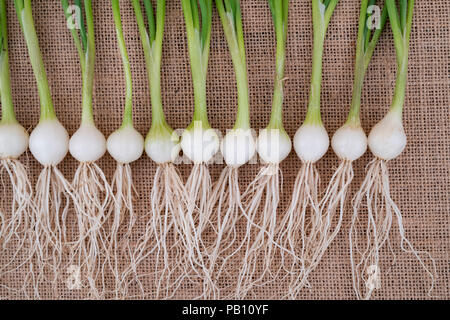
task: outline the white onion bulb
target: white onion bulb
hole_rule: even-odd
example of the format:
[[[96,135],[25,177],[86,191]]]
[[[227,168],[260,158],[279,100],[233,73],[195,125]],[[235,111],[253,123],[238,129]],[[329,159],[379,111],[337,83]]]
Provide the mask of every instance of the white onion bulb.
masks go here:
[[[66,130],[60,122],[56,119],[49,120],[45,120],[40,122],[30,135],[29,144],[30,151],[37,160],[40,163],[44,166],[55,165],[59,164],[64,158],[68,152],[69,140],[69,136]]]
[[[373,127],[369,135],[368,140],[369,147],[372,153],[379,158],[387,161],[395,158],[401,154],[405,147],[407,142],[407,138],[403,126],[401,117],[397,112],[389,111],[384,118]]]
[[[172,132],[172,134],[168,133],[169,134],[149,134],[145,142],[145,150],[147,155],[155,162],[159,164],[168,163],[174,162],[178,156],[181,149],[179,141],[179,137],[176,132]]]
[[[69,150],[71,154],[74,158],[80,162],[94,162],[101,158],[106,151],[106,140],[103,134],[96,128],[94,124],[82,124],[78,130],[74,133],[70,139],[69,144]]]
[[[11,123],[7,124],[0,124],[0,159],[16,159],[25,152],[28,147],[29,136],[24,127],[17,123]]]
[[[257,150],[259,155],[264,162],[272,164],[278,164],[284,160],[289,154],[292,148],[291,140],[287,134],[284,129],[262,129],[258,137],[257,144]]]
[[[139,159],[143,152],[144,148],[144,139],[141,134],[130,125],[121,128],[114,132],[108,137],[107,142],[107,149],[111,156],[119,163],[124,164],[128,164]]]
[[[327,132],[322,124],[303,124],[297,131],[294,137],[294,148],[298,156],[303,162],[310,163],[314,163],[321,159],[327,151],[329,146],[329,138]]]
[[[246,163],[254,156],[256,149],[256,144],[254,139],[252,133],[251,129],[231,129],[225,136],[221,143],[221,151],[225,161],[228,166],[238,167]]]
[[[367,138],[364,131],[360,125],[355,126],[350,124],[345,124],[338,129],[335,133],[332,138],[331,144],[334,151],[339,158],[345,160],[354,161],[361,157],[365,153],[367,149]]]
[[[220,143],[219,142],[219,138],[216,132],[212,128],[207,129],[203,129],[202,126],[197,126],[197,125],[192,128],[184,130],[182,137],[181,144],[181,148],[186,156],[192,161],[196,164],[205,163],[207,162],[218,152]]]

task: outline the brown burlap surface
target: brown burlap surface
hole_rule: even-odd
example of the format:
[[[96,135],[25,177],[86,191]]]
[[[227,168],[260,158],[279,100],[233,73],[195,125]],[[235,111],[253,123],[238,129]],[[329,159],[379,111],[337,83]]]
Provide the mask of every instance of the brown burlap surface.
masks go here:
[[[402,210],[407,237],[420,250],[427,250],[436,259],[438,278],[432,296],[448,299],[450,288],[449,252],[450,248],[450,201],[449,196],[450,170],[450,98],[450,4],[444,0],[416,1],[415,17],[412,35],[409,80],[404,116],[408,145],[401,156],[389,163],[392,197]],[[80,121],[81,83],[78,58],[58,0],[34,0],[33,5],[35,22],[58,117],[72,135]],[[344,122],[351,98],[359,1],[347,0],[339,3],[328,32],[324,56],[322,106],[324,123],[330,135]],[[274,32],[267,2],[262,0],[242,0],[244,29],[248,60],[252,127],[258,130],[266,126],[269,118],[274,74]],[[110,1],[94,1],[97,52],[94,103],[96,124],[106,136],[120,125],[124,96],[124,85],[121,60],[118,49]],[[174,128],[184,128],[189,124],[193,109],[193,96],[183,17],[179,0],[168,0],[162,74],[163,99],[168,120]],[[291,137],[304,119],[307,102],[311,65],[312,37],[310,0],[291,0],[287,54],[284,124]],[[210,65],[208,75],[208,101],[211,124],[223,132],[233,124],[236,108],[236,94],[233,68],[218,16],[214,10]],[[310,277],[311,289],[305,289],[299,298],[316,299],[351,299],[355,297],[352,286],[348,244],[348,226],[351,213],[348,208],[342,230],[323,258],[322,262]],[[385,114],[390,103],[395,82],[395,58],[391,30],[387,28],[380,41],[367,75],[362,101],[362,122],[366,133]],[[13,95],[18,118],[26,128],[33,129],[39,118],[39,102],[35,83],[25,44],[13,7],[13,1],[8,1],[9,35]],[[392,234],[392,248],[396,258],[394,264],[392,255],[385,249],[381,263],[384,271],[381,290],[376,291],[374,298],[392,299],[411,298],[426,299],[430,283],[423,270],[412,255],[403,253],[400,249],[395,223]],[[135,126],[144,135],[148,129],[151,119],[149,91],[143,54],[130,1],[121,1],[124,30],[132,68],[134,90]],[[156,166],[148,157],[144,156],[132,166],[136,185],[140,196],[135,203],[140,216],[149,210],[148,196]],[[284,180],[283,206],[289,202],[293,183],[301,163],[293,151],[282,165]],[[317,165],[324,185],[329,179],[339,162],[331,149]],[[356,162],[352,194],[356,191],[364,176],[365,168],[372,155],[368,152]],[[246,186],[256,174],[259,165],[245,165],[240,171],[241,185]],[[34,184],[41,167],[29,153],[21,159],[27,164],[31,180]],[[70,181],[78,164],[69,154],[59,167]],[[110,179],[117,164],[106,154],[99,163]],[[268,285],[255,291],[255,297],[272,298],[275,288]],[[189,300],[193,294],[188,287],[181,289],[176,297]],[[215,180],[224,166],[213,165],[209,167]],[[15,275],[10,275],[3,279],[6,285],[14,285]],[[191,165],[181,165],[180,169],[186,178]],[[77,298],[69,291],[64,298]],[[6,295],[5,289],[0,286],[0,296]]]

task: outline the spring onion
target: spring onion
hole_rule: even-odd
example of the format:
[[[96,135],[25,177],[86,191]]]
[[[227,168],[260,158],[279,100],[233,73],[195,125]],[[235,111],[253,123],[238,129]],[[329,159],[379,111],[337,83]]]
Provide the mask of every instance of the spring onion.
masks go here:
[[[0,256],[12,257],[0,266],[0,277],[6,273],[15,273],[23,264],[27,268],[29,259],[32,254],[32,238],[29,231],[33,229],[34,215],[33,191],[25,167],[18,159],[27,149],[29,137],[24,127],[20,125],[16,118],[12,99],[10,77],[8,47],[7,12],[6,0],[0,0],[0,88],[1,108],[0,133],[0,173],[7,175],[12,191],[12,200],[9,204],[9,210],[1,206],[0,211]],[[22,261],[26,261],[25,265]]]
[[[271,116],[268,126],[260,132],[257,141],[257,151],[264,164],[255,178],[249,185],[243,195],[245,211],[247,215],[247,219],[243,262],[239,274],[235,292],[236,298],[242,299],[256,286],[267,281],[276,280],[271,271],[271,266],[273,261],[275,232],[278,224],[277,213],[282,186],[281,171],[279,165],[289,154],[292,148],[291,140],[283,126],[282,116],[284,93],[287,33],[288,33],[288,19],[289,1],[268,0],[269,7],[272,15],[276,39],[276,67]]]
[[[405,101],[408,69],[409,44],[413,19],[414,0],[400,0],[398,9],[396,0],[386,0],[385,5],[387,10],[394,39],[397,59],[397,76],[393,100],[389,111],[382,120],[373,127],[368,138],[368,147],[375,156],[368,166],[366,176],[359,190],[353,200],[353,214],[349,237],[352,268],[353,284],[358,299],[369,299],[375,290],[381,288],[381,280],[380,251],[388,240],[394,214],[397,219],[401,241],[400,246],[402,250],[413,254],[430,277],[431,281],[430,293],[433,288],[436,271],[435,261],[428,253],[416,251],[406,238],[400,210],[391,198],[387,162],[396,158],[401,154],[406,145],[406,136],[402,121],[403,106]],[[363,215],[359,214],[361,204],[365,199],[368,211]],[[429,259],[430,264],[425,264],[424,255]],[[366,225],[363,221],[367,221]],[[360,228],[365,225],[362,230]]]
[[[181,0],[185,23],[193,84],[194,96],[194,110],[193,119],[191,123],[184,131],[182,135],[181,146],[183,153],[195,164],[186,183],[191,208],[197,208],[198,215],[195,219],[199,221],[197,227],[199,235],[208,224],[210,215],[207,202],[211,193],[211,180],[209,171],[206,165],[219,150],[219,138],[217,134],[211,127],[208,120],[207,109],[206,88],[212,21],[212,0]]]
[[[119,2],[115,0],[111,0],[112,5],[118,43],[123,62],[126,86],[126,91],[125,104],[123,118],[121,127],[109,136],[107,142],[107,150],[122,168],[117,170],[129,172],[128,168],[129,164],[140,158],[144,150],[144,140],[141,134],[133,128],[133,113],[132,84],[131,70],[124,38],[122,27],[120,12]],[[123,185],[123,177],[116,176],[118,179],[117,184]]]
[[[84,10],[86,18],[86,26],[81,25],[78,33],[74,27],[71,31],[79,56],[83,82],[82,91],[82,114],[80,127],[71,137],[69,143],[69,151],[74,158],[80,162],[72,183],[73,187],[79,198],[79,204],[76,208],[77,212],[78,234],[71,253],[71,264],[79,265],[82,277],[82,285],[89,288],[89,292],[92,297],[99,298],[103,295],[98,288],[98,262],[103,254],[104,240],[101,233],[113,197],[112,190],[102,170],[95,162],[101,158],[106,151],[106,140],[104,136],[96,127],[94,122],[92,102],[94,77],[95,47],[93,15],[91,0],[84,0],[84,9],[79,1],[74,1],[79,10],[81,23],[85,24],[82,18]],[[72,18],[68,0],[62,0],[61,3],[67,19]]]
[[[194,112],[192,121],[182,133],[181,146],[183,153],[194,165],[185,185],[188,197],[188,209],[185,217],[194,222],[185,225],[184,238],[189,249],[188,259],[191,269],[188,273],[190,281],[201,285],[207,282],[213,286],[210,279],[203,247],[200,236],[210,223],[211,209],[208,204],[212,190],[211,179],[207,164],[219,150],[220,146],[218,134],[211,127],[208,120],[207,107],[206,87],[212,23],[212,0],[181,0],[182,7],[185,23],[194,95]]]
[[[256,145],[250,128],[249,105],[249,96],[245,48],[240,5],[239,0],[216,0],[216,6],[220,17],[232,60],[236,76],[237,90],[237,103],[238,103],[236,120],[233,128],[227,132],[219,147],[227,165],[214,185],[208,206],[213,214],[211,218],[213,237],[212,242],[208,244],[209,237],[201,235],[203,243],[207,243],[208,267],[209,278],[213,279],[213,282],[205,283],[203,293],[205,298],[217,299],[220,292],[217,284],[221,280],[222,272],[227,268],[226,264],[232,261],[232,257],[239,252],[234,248],[236,229],[239,220],[243,215],[243,207],[239,188],[238,173],[238,168],[249,161],[255,155]]]
[[[110,135],[107,140],[107,149],[110,154],[117,162],[117,167],[113,179],[112,185],[114,192],[115,201],[112,220],[110,228],[110,242],[108,248],[111,264],[110,268],[113,273],[115,281],[115,286],[114,293],[116,298],[121,297],[123,285],[122,275],[128,270],[128,265],[123,266],[122,271],[119,262],[121,251],[126,254],[125,260],[129,263],[131,246],[130,239],[133,227],[136,220],[133,205],[134,194],[136,191],[133,184],[132,173],[130,164],[140,158],[144,150],[144,139],[140,133],[134,128],[133,123],[132,75],[122,27],[119,0],[111,0],[112,9],[116,31],[118,44],[123,63],[126,86],[125,104],[123,118],[121,127]],[[126,215],[128,211],[128,220],[126,220]],[[118,239],[121,233],[122,238]],[[128,221],[127,226],[124,221]],[[125,228],[123,231],[121,225]]]
[[[303,163],[295,182],[291,202],[281,224],[279,226],[277,240],[285,249],[290,251],[291,255],[285,255],[286,251],[281,251],[284,268],[290,276],[289,290],[288,295],[291,299],[295,299],[307,282],[307,277],[314,265],[317,252],[321,252],[323,245],[318,237],[327,225],[321,223],[322,215],[319,206],[318,193],[319,175],[314,164],[326,153],[329,146],[329,138],[321,119],[320,104],[322,73],[322,61],[327,28],[339,0],[324,1],[320,0],[312,0],[313,40],[313,51],[311,85],[307,112],[305,120],[294,136],[294,149]]]
[[[51,94],[35,28],[32,13],[32,7],[31,0],[15,0],[14,2],[17,14],[27,46],[31,64],[36,78],[40,101],[41,111],[39,123],[30,135],[29,144],[30,151],[39,163],[44,167],[39,176],[35,189],[35,202],[37,213],[34,233],[36,238],[34,242],[36,258],[36,262],[33,266],[36,270],[30,280],[34,282],[34,294],[40,296],[39,286],[47,277],[53,289],[51,293],[56,299],[59,295],[58,290],[58,281],[62,275],[61,265],[62,267],[63,248],[66,237],[65,219],[68,213],[68,205],[71,198],[76,206],[78,198],[71,185],[56,167],[66,156],[69,146],[69,137],[67,131],[58,120],[54,109]],[[67,204],[63,205],[65,199]]]
[[[127,280],[125,284],[125,290],[132,281],[138,284],[143,298],[146,293],[141,279],[149,272],[139,265],[153,252],[156,266],[154,276],[155,281],[154,298],[170,298],[177,290],[170,290],[179,279],[172,278],[179,274],[184,276],[183,268],[188,262],[176,257],[175,253],[184,252],[190,252],[191,248],[185,245],[185,235],[184,228],[194,229],[194,221],[186,214],[187,208],[187,193],[182,180],[173,164],[180,152],[179,137],[169,125],[165,119],[161,94],[161,68],[166,0],[156,0],[156,13],[155,15],[151,1],[144,1],[145,16],[147,17],[148,29],[145,25],[145,19],[142,12],[140,0],[133,0],[132,2],[138,26],[145,59],[151,93],[152,113],[152,123],[145,141],[145,150],[147,154],[158,166],[155,174],[150,198],[151,202],[151,214],[143,235],[139,237],[132,258],[132,265],[125,277],[133,276],[131,281]]]

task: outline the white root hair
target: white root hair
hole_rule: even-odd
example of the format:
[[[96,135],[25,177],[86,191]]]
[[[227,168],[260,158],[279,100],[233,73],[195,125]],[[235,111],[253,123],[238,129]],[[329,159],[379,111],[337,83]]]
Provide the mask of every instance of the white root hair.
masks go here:
[[[50,283],[52,287],[52,298],[59,298],[58,286],[59,280],[62,280],[64,250],[64,246],[67,242],[66,227],[67,216],[69,209],[71,198],[76,208],[79,202],[77,194],[61,172],[54,166],[46,166],[40,173],[36,186],[35,197],[36,213],[33,240],[33,251],[35,258],[35,265],[30,266],[29,276],[27,277],[32,283],[35,298],[41,298],[40,286],[43,282]]]
[[[194,213],[194,220],[197,230],[200,234],[208,227],[210,226],[210,217],[211,213],[208,202],[212,191],[212,184],[210,174],[206,164],[202,163],[200,164],[194,164],[190,174],[185,184],[189,202],[189,211]]]
[[[220,294],[218,285],[217,285],[231,260],[239,251],[243,243],[235,245],[238,240],[237,232],[236,228],[240,219],[244,217],[244,209],[241,200],[238,177],[238,168],[227,166],[222,172],[218,180],[214,185],[208,205],[209,211],[215,213],[211,217],[211,224],[212,234],[207,236],[212,239],[212,243],[207,245],[207,257],[208,255],[207,269],[208,275],[203,287],[203,297],[211,299],[219,299]],[[202,237],[202,242],[207,242],[206,237]]]
[[[175,227],[186,249],[187,269],[187,279],[195,285],[200,284],[203,288],[202,294],[197,298],[204,298],[205,287],[214,288],[214,283],[209,272],[207,260],[207,248],[202,239],[202,234],[209,228],[213,227],[211,223],[211,213],[210,200],[212,192],[212,184],[209,171],[205,163],[194,164],[194,165],[185,185],[188,198],[188,207],[183,216],[177,217],[178,221],[175,219]]]
[[[389,235],[394,215],[395,215],[398,226],[401,239],[400,246],[403,251],[414,255],[431,279],[431,286],[429,292],[430,295],[434,287],[434,283],[436,271],[435,261],[429,253],[415,250],[411,243],[406,239],[405,232],[403,225],[401,212],[390,196],[389,176],[386,161],[376,158],[368,165],[366,177],[353,200],[353,215],[349,234],[350,250],[350,255],[352,267],[353,286],[358,299],[369,299],[375,290],[381,288],[381,279],[380,275],[381,271],[379,254],[384,244],[389,242]],[[360,207],[365,198],[367,209],[367,220],[364,216],[359,215]],[[429,264],[421,257],[423,256],[428,260]]]
[[[185,275],[182,261],[185,248],[176,227],[176,223],[187,213],[188,199],[187,193],[184,185],[175,166],[171,163],[167,163],[158,165],[154,178],[150,199],[151,199],[151,213],[143,217],[147,221],[144,233],[138,240],[131,257],[131,264],[124,276],[125,288],[126,292],[130,283],[135,282],[141,293],[139,298],[145,298],[147,294],[141,279],[148,275],[153,275],[155,283],[155,290],[151,298],[160,299],[168,299],[174,296]],[[155,254],[155,272],[150,272],[141,265],[151,254]]]
[[[322,215],[320,211],[318,197],[318,190],[320,183],[320,178],[315,166],[313,163],[304,163],[295,181],[291,203],[277,229],[277,241],[285,250],[280,250],[281,258],[281,263],[280,268],[290,279],[289,288],[287,297],[291,299],[295,299],[302,288],[309,285],[307,278],[310,269],[315,266],[315,257],[317,250],[322,244],[317,241],[323,229],[323,224]]]
[[[192,234],[194,227],[192,217],[187,210],[188,206],[188,195],[182,180],[173,163],[160,165],[157,170],[151,195],[152,214],[155,242],[156,255],[155,288],[156,286],[155,298],[160,298],[169,299],[174,296],[182,282],[186,274],[183,262],[180,266],[180,260],[183,261],[187,258],[186,262],[190,261],[188,257],[196,254],[192,252],[194,246],[191,240],[183,240],[186,234]]]
[[[282,178],[281,171],[278,164],[268,164],[261,168],[258,174],[243,194],[244,210],[247,220],[246,227],[243,263],[240,267],[235,293],[235,298],[242,299],[255,287],[274,281],[276,277],[271,270],[275,250],[274,246],[279,247],[274,241],[278,222],[277,217],[277,210],[280,198],[280,190],[282,187]]]
[[[105,291],[106,289],[100,278],[102,260],[107,259],[109,253],[106,249],[107,241],[103,231],[103,225],[108,217],[108,213],[113,197],[112,189],[100,167],[94,163],[83,163],[79,164],[78,168],[73,179],[72,186],[78,197],[79,202],[76,208],[76,217],[78,229],[77,238],[71,245],[70,265],[76,266],[80,270],[82,285],[88,288],[89,297],[97,299],[104,298]]]
[[[279,240],[282,246],[291,250],[293,259],[285,259],[285,255],[281,254],[284,267],[289,260],[290,265],[286,270],[291,276],[291,282],[289,286],[289,297],[295,299],[303,287],[308,286],[308,276],[319,264],[325,252],[340,231],[345,210],[345,203],[349,187],[354,177],[352,162],[343,160],[332,177],[321,201],[317,203],[319,176],[313,164],[304,165],[295,183],[294,192],[298,197],[298,201],[295,205],[295,195],[283,221],[281,224]],[[294,266],[296,258],[298,259],[300,268]],[[300,249],[296,252],[296,246]]]
[[[8,183],[2,183],[6,192],[6,184],[11,185],[12,195],[11,202],[7,205],[10,209],[11,214],[6,214],[9,210],[4,209],[7,206],[1,206],[0,211],[0,254],[8,259],[7,261],[0,266],[0,278],[8,274],[22,274],[21,270],[27,271],[32,264],[33,250],[33,232],[35,221],[35,208],[33,198],[33,190],[24,165],[19,161],[15,159],[0,159],[0,175],[3,179],[3,174],[5,171],[8,178]],[[9,292],[28,297],[26,290],[26,276],[24,282],[21,288],[9,288],[3,285]]]
[[[103,266],[102,273],[106,273],[109,268],[114,279],[113,297],[118,299],[127,297],[124,288],[124,276],[131,265],[121,265],[120,261],[124,261],[129,264],[132,264],[132,232],[137,218],[135,214],[133,202],[138,193],[134,186],[131,168],[129,164],[118,163],[113,177],[111,185],[113,197],[113,204],[110,208],[110,213],[103,229],[105,239],[107,239],[106,244],[106,258]]]
[[[291,298],[295,298],[300,290],[308,283],[308,276],[318,265],[327,249],[340,231],[345,211],[347,194],[354,175],[353,169],[351,161],[343,160],[333,175],[328,185],[324,195],[318,205],[318,210],[307,210],[306,207],[302,207],[302,213],[306,215],[300,218],[301,231],[305,236],[302,240],[302,248],[299,254],[299,258],[302,263],[302,269],[297,281],[291,284]],[[313,184],[309,188],[317,191],[318,181],[318,177],[312,179]],[[288,244],[290,249],[294,251],[293,243],[286,238]],[[310,203],[311,208],[317,205],[315,194],[313,198],[314,202]],[[313,216],[307,217],[309,211]],[[313,171],[312,175],[317,174]]]

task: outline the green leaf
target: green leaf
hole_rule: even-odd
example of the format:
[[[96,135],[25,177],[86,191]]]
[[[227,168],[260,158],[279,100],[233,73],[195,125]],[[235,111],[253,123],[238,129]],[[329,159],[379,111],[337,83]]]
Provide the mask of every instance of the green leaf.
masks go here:
[[[237,9],[239,5],[238,0],[225,0],[226,4],[226,6],[228,2],[229,12],[231,12],[233,19],[233,23],[236,24],[237,13]]]
[[[3,53],[3,50],[5,46],[4,47],[4,43],[5,39],[3,35],[5,31],[4,32],[3,27],[4,23],[2,17],[0,17],[0,29],[1,27],[0,34],[0,52]],[[3,1],[5,0],[0,0]]]
[[[68,15],[69,17],[68,10],[69,5],[68,0],[61,0],[62,7],[65,15],[67,19]]]
[[[21,17],[22,11],[24,8],[24,0],[14,0],[14,4],[15,6],[16,12],[21,28],[23,28],[22,23],[22,19]]]
[[[190,0],[191,6],[192,16],[194,27],[195,29],[200,30],[200,21],[199,17],[198,10],[197,0]]]
[[[24,0],[14,0],[14,3],[17,13],[20,14],[24,7]]]
[[[6,0],[0,0],[0,50],[0,54],[6,53],[7,54],[8,47],[7,20],[6,4]]]
[[[283,0],[283,23],[286,27],[285,34],[285,38],[287,34],[286,30],[287,31],[288,16],[289,4],[289,0]]]
[[[276,26],[276,19],[275,6],[274,1],[276,0],[268,0],[269,7],[271,12],[274,23]]]
[[[211,31],[212,19],[212,0],[199,0],[200,10],[201,11],[202,23],[201,38],[202,48],[203,50],[205,46],[209,37]]]
[[[402,32],[400,19],[397,8],[395,0],[386,0],[386,5],[388,10],[390,23],[394,38],[395,48],[396,46],[397,56],[399,57],[403,55],[404,46],[403,39],[403,32]]]
[[[407,11],[408,1],[406,0],[401,0],[399,1],[400,13],[400,19],[402,29],[403,31],[405,27],[407,22]]]
[[[148,22],[149,33],[150,37],[150,41],[153,42],[156,36],[156,25],[153,8],[151,1],[152,0],[144,0],[144,4]]]

